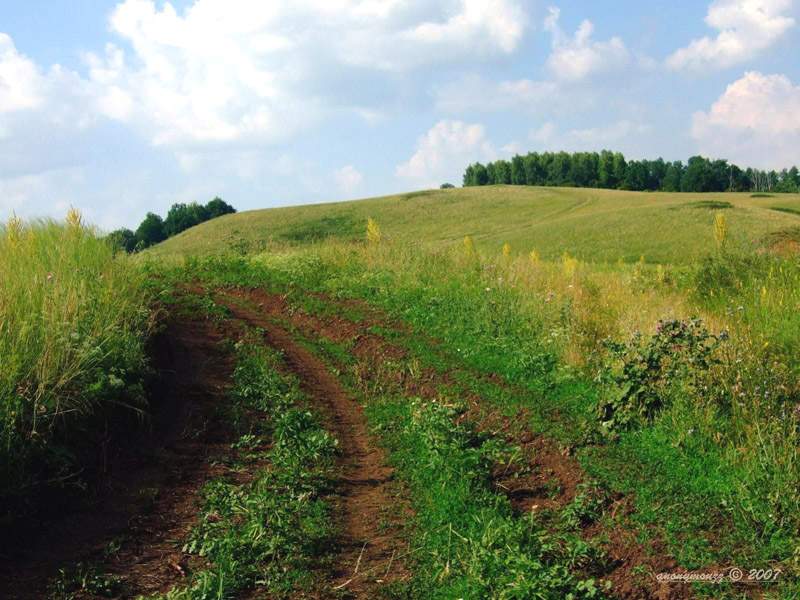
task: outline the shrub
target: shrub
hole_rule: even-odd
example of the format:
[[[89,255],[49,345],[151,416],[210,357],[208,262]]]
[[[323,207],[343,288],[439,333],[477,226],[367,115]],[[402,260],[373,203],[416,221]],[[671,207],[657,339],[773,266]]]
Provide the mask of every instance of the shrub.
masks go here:
[[[716,361],[715,352],[721,342],[728,338],[726,333],[716,336],[709,332],[702,321],[698,319],[660,321],[655,334],[645,340],[639,332],[627,343],[607,341],[605,345],[610,359],[600,371],[599,380],[606,385],[606,393],[599,403],[598,412],[602,427],[607,431],[611,431],[649,420],[668,403],[671,394],[677,390],[697,389],[698,382]]]

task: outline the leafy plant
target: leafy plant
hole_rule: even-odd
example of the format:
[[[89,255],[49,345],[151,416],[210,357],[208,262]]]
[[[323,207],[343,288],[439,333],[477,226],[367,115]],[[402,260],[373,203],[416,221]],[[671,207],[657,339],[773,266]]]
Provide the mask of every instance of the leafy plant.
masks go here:
[[[648,421],[669,402],[670,394],[679,389],[697,391],[697,383],[716,361],[714,354],[718,347],[728,337],[726,333],[716,336],[710,333],[701,320],[696,318],[687,320],[674,320],[660,321],[654,335],[646,338],[637,332],[627,344],[607,340],[608,361],[600,371],[599,379],[605,386],[606,392],[598,405],[598,415],[604,431],[612,431]]]

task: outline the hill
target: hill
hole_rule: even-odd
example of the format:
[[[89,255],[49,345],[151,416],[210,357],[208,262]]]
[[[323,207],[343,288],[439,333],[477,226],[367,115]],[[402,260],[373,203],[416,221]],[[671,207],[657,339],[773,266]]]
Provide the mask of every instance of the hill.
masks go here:
[[[643,255],[648,262],[686,264],[703,255],[713,243],[712,224],[716,210],[724,210],[732,238],[760,244],[768,235],[800,228],[800,195],[788,193],[756,198],[746,193],[707,194],[640,192],[578,188],[552,188],[505,186],[422,191],[392,196],[353,201],[249,211],[222,217],[192,228],[147,251],[153,256],[218,253],[233,249],[257,251],[271,244],[300,245],[328,238],[353,239],[362,237],[367,217],[374,218],[388,237],[403,241],[416,241],[428,245],[445,245],[460,241],[466,235],[472,236],[480,249],[498,252],[504,243],[509,243],[515,253],[536,249],[545,259],[558,257],[567,252],[592,262],[636,261]]]

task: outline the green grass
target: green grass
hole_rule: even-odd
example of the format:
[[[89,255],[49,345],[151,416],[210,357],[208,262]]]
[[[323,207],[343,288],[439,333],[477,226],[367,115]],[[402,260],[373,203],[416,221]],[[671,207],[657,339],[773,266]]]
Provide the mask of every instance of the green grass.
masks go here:
[[[216,219],[191,229],[146,252],[153,257],[183,256],[226,252],[232,249],[250,253],[333,238],[340,240],[362,237],[368,217],[374,218],[388,237],[397,242],[415,243],[436,249],[448,246],[470,234],[481,251],[497,253],[506,241],[515,253],[526,254],[535,248],[545,259],[557,259],[566,251],[586,261],[614,263],[621,259],[633,263],[643,255],[648,263],[690,264],[705,255],[714,242],[711,226],[715,209],[724,207],[731,231],[748,243],[758,242],[768,234],[795,225],[795,216],[771,210],[775,200],[753,198],[748,194],[701,194],[627,192],[612,190],[508,186],[492,186],[471,188],[427,191],[359,201],[249,211]],[[800,195],[781,195],[786,208],[800,210]]]
[[[232,447],[247,458],[238,469],[255,471],[252,480],[243,484],[223,478],[214,479],[203,488],[200,516],[184,545],[184,551],[201,558],[208,566],[194,572],[188,585],[176,588],[160,598],[168,600],[232,599],[247,590],[257,588],[273,597],[289,597],[313,584],[312,572],[331,550],[333,531],[330,508],[323,496],[329,492],[337,442],[321,425],[317,417],[307,409],[296,379],[279,371],[281,356],[252,340],[237,343],[237,361],[228,416],[239,428],[249,422],[249,428]]]
[[[82,225],[76,212],[68,224],[43,221],[24,224],[16,219],[0,230],[0,422],[0,487],[5,494],[52,477],[70,479],[71,472],[81,470],[79,448],[91,443],[93,430],[102,428],[103,421],[125,410],[144,411],[147,407],[142,384],[147,370],[145,344],[150,325],[149,295],[144,273],[123,257],[115,256],[112,248],[91,229]]]
[[[269,286],[314,313],[320,301],[309,297],[309,290],[322,292],[333,298],[361,298],[437,340],[437,353],[422,355],[425,364],[448,370],[464,366],[488,374],[499,375],[528,392],[515,398],[481,389],[482,401],[504,403],[511,414],[523,407],[531,413],[531,427],[576,448],[584,469],[610,490],[634,495],[637,511],[634,519],[644,540],[659,536],[684,566],[695,568],[711,564],[779,564],[784,569],[786,594],[795,583],[798,513],[795,490],[800,483],[800,464],[797,447],[798,415],[791,412],[798,396],[792,372],[797,365],[795,349],[800,336],[795,319],[796,267],[779,258],[759,254],[744,263],[731,250],[683,274],[680,288],[665,275],[638,265],[609,271],[567,261],[555,264],[466,255],[462,247],[434,255],[397,244],[365,246],[329,243],[304,250],[235,259],[222,258],[191,262],[189,274],[219,285]],[[607,440],[599,431],[595,403],[618,390],[594,382],[593,375],[607,360],[603,339],[627,339],[633,317],[644,323],[643,338],[648,340],[658,318],[689,316],[699,310],[718,327],[730,327],[730,339],[722,344],[718,363],[687,389],[683,375],[657,384],[662,410]]]

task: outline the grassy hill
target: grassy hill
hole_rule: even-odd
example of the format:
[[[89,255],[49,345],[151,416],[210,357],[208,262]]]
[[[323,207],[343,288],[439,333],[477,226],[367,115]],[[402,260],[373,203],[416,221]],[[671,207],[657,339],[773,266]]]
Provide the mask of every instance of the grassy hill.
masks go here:
[[[271,244],[302,244],[331,237],[343,239],[362,238],[367,217],[378,221],[386,237],[440,246],[460,241],[466,234],[472,236],[480,249],[498,252],[504,243],[510,243],[515,254],[536,249],[545,259],[559,257],[566,251],[584,260],[597,262],[636,261],[643,255],[648,262],[686,264],[703,255],[713,243],[713,221],[716,210],[724,210],[733,240],[762,243],[770,233],[789,232],[800,225],[800,195],[781,194],[767,197],[753,197],[749,194],[650,193],[578,188],[540,188],[507,186],[422,191],[373,199],[251,211],[219,218],[188,230],[149,251],[154,256],[218,253],[235,248],[250,251],[260,250]]]

